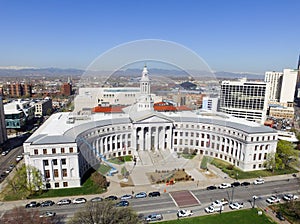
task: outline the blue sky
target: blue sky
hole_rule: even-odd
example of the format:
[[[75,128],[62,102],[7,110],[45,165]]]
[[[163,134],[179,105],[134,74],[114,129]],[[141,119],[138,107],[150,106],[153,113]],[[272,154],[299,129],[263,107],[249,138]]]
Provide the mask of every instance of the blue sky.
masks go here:
[[[284,68],[295,68],[300,50],[300,1],[296,0],[254,0],[250,1],[230,0],[212,0],[208,1],[192,0],[181,1],[177,0],[133,0],[87,1],[65,0],[38,1],[28,0],[0,0],[0,66],[29,66],[36,67],[85,68],[97,57],[115,46],[131,41],[143,39],[160,39],[176,42],[192,50],[205,60],[212,70],[223,71],[264,73],[267,69],[280,71]]]

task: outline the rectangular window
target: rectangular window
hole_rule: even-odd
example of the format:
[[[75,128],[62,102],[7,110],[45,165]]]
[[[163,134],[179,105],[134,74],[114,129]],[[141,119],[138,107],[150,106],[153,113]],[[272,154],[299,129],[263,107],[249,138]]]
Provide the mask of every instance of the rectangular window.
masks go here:
[[[57,165],[57,159],[53,159],[53,161],[52,159],[53,165]]]
[[[63,187],[68,187],[68,182],[63,182]]]
[[[58,170],[59,169],[54,169],[54,177],[59,177]]]
[[[43,154],[47,154],[47,149],[43,149]]]
[[[70,147],[69,150],[70,153],[73,153],[73,147]]]
[[[255,162],[256,158],[256,154],[253,155],[253,159]]]
[[[38,155],[38,149],[34,149],[34,155]]]
[[[50,171],[49,170],[45,170],[45,178],[50,178]]]
[[[43,160],[43,162],[44,166],[48,166],[49,164],[48,160]]]
[[[174,139],[174,144],[177,145],[177,139]]]
[[[52,148],[52,154],[55,154],[56,153],[56,149],[54,148]]]
[[[61,153],[65,153],[65,148],[61,148]]]
[[[62,173],[63,177],[67,177],[67,169],[62,169]]]
[[[261,160],[262,154],[263,153],[259,153],[259,157],[258,160]]]
[[[55,188],[59,188],[59,183],[57,182],[53,185],[55,185]]]
[[[62,165],[66,165],[66,159],[61,159],[61,163]]]

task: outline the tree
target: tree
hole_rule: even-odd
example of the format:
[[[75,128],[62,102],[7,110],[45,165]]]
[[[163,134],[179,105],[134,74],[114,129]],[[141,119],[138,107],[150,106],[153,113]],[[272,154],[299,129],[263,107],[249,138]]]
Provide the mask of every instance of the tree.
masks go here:
[[[108,185],[108,183],[105,176],[104,176],[97,172],[94,172],[91,176],[92,181],[96,184],[101,188],[105,188],[106,189]]]
[[[81,223],[88,224],[136,224],[141,223],[136,213],[132,209],[127,207],[121,208],[115,207],[111,201],[103,200],[105,201],[95,203],[89,201],[84,208],[78,212],[75,213],[73,218],[67,223],[72,224],[83,224]]]
[[[274,171],[276,167],[275,153],[270,153],[266,155],[268,156],[267,157],[266,160],[264,164],[266,168],[267,169],[273,172],[274,172]]]
[[[41,173],[37,168],[31,166],[27,166],[23,165],[21,167],[17,169],[13,178],[8,178],[7,181],[8,184],[11,188],[14,193],[17,194],[23,195],[23,194],[26,191],[30,193],[34,193],[33,192],[42,190],[43,186],[43,181]]]
[[[35,223],[50,224],[57,224],[62,223],[61,220],[65,217],[61,216],[45,217],[40,217],[40,213],[39,210],[35,209],[26,209],[23,207],[16,207],[6,212],[1,219],[1,223],[10,224],[31,224]]]
[[[277,144],[277,146],[276,153],[281,160],[284,165],[284,166],[288,166],[289,163],[292,157],[296,155],[294,151],[293,152],[294,147],[293,144],[287,141],[281,140],[279,140]]]

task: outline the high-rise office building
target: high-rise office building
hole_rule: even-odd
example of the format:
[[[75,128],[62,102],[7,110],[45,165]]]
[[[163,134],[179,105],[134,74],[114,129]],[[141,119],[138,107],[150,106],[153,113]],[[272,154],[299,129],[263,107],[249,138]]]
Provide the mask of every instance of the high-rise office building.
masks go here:
[[[265,73],[265,77],[264,81],[269,83],[269,88],[270,88],[269,92],[270,92],[269,98],[269,102],[279,102],[280,98],[281,87],[282,83],[283,76],[283,72],[268,71],[266,72]]]
[[[226,113],[233,115],[233,116],[246,119],[250,121],[254,121],[259,123],[263,123],[265,121],[266,117],[268,103],[269,93],[268,83],[264,82],[259,82],[247,81],[246,79],[242,79],[238,81],[223,81],[221,85],[220,100],[220,111]]]
[[[280,100],[279,102],[285,106],[289,106],[287,105],[294,102],[295,91],[296,89],[297,74],[298,74],[297,70],[291,69],[284,69],[282,81],[280,96]]]
[[[5,121],[5,117],[3,103],[2,97],[0,95],[0,144],[3,144],[7,139],[7,133]]]
[[[268,82],[270,91],[269,103],[277,103],[283,106],[287,106],[292,103],[294,102],[294,98],[296,89],[297,71],[298,70],[288,69],[284,69],[284,71],[282,72],[266,72],[265,75],[265,82]]]

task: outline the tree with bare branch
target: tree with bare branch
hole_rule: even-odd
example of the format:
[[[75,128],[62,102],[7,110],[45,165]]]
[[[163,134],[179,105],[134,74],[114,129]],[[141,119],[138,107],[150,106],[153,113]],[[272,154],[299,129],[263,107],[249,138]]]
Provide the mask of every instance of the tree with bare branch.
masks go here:
[[[110,201],[105,200],[101,202],[91,202],[87,203],[85,207],[81,210],[79,212],[75,213],[73,218],[67,223],[72,224],[83,224],[81,223],[88,224],[136,224],[141,223],[136,213],[130,208],[126,207],[123,208],[115,207],[114,204]]]

